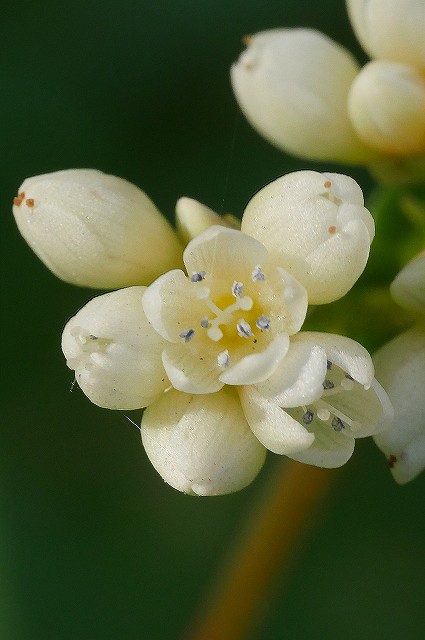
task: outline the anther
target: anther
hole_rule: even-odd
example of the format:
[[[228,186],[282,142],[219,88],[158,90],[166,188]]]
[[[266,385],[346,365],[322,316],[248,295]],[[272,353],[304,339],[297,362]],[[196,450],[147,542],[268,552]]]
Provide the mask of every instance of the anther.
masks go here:
[[[236,324],[238,335],[241,337],[248,338],[252,336],[252,331],[250,325],[246,321],[242,320]]]
[[[260,265],[256,265],[253,271],[252,272],[251,277],[254,282],[260,281],[264,281],[265,279],[265,275],[262,270]]]
[[[240,282],[234,281],[233,285],[232,286],[232,295],[235,297],[242,297],[243,295],[243,284]]]
[[[225,368],[229,366],[230,362],[230,358],[228,350],[225,350],[217,355],[217,362],[218,366],[223,367]]]
[[[334,431],[339,432],[343,429],[345,428],[345,426],[343,422],[339,417],[335,416],[334,417],[331,424]]]
[[[200,271],[198,272],[193,272],[190,279],[191,279],[192,282],[199,282],[205,279],[206,273],[205,271]]]
[[[330,370],[332,367],[332,362],[328,360],[327,361],[327,370]]]
[[[195,333],[195,332],[193,329],[189,328],[179,333],[179,337],[183,338],[185,343],[189,342],[193,337]]]
[[[265,331],[269,330],[270,326],[271,319],[269,317],[265,316],[260,316],[256,321],[256,325],[260,330]]]
[[[302,419],[304,423],[304,424],[308,425],[309,424],[313,421],[314,415],[312,411],[311,410],[307,410],[304,414]]]
[[[208,318],[206,317],[201,320],[200,325],[203,328],[208,328],[209,322]]]
[[[325,379],[322,386],[326,390],[333,389],[335,385],[334,384],[331,380],[327,379]]]

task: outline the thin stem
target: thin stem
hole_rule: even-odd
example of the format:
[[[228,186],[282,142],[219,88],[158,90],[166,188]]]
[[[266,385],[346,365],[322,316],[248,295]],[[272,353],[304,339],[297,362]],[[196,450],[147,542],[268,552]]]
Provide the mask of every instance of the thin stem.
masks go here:
[[[228,559],[228,564],[219,574],[216,586],[207,600],[204,608],[185,637],[186,640],[237,640],[248,637],[271,587],[277,578],[292,565],[293,554],[304,534],[323,497],[332,474],[327,470],[298,463],[290,460],[279,466],[278,474],[272,486],[254,510],[249,521],[247,530]]]

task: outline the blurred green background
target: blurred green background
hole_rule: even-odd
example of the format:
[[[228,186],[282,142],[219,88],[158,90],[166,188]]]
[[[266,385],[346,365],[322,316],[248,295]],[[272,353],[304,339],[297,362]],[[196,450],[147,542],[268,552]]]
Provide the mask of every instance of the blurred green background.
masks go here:
[[[19,235],[11,215],[11,201],[24,177],[70,167],[93,167],[124,177],[142,187],[165,214],[172,218],[177,197],[191,196],[218,210],[240,215],[246,202],[261,186],[289,170],[321,167],[285,156],[262,140],[239,115],[230,89],[228,68],[239,54],[243,35],[278,26],[311,26],[322,30],[364,58],[351,32],[342,0],[267,0],[158,0],[52,1],[2,0],[0,23],[0,95],[2,291],[1,409],[2,413],[0,536],[0,640],[177,639],[190,620],[228,548],[280,460],[271,454],[261,475],[248,489],[231,496],[205,499],[183,496],[163,483],[146,459],[137,430],[121,413],[108,412],[91,405],[76,387],[71,393],[72,374],[66,367],[59,347],[63,323],[94,294],[58,281],[34,256]],[[337,483],[285,584],[279,584],[265,604],[264,621],[252,630],[253,639],[421,639],[425,637],[425,474],[402,489],[393,483],[384,460],[371,441],[361,441]],[[372,186],[367,172],[350,170],[366,191]]]

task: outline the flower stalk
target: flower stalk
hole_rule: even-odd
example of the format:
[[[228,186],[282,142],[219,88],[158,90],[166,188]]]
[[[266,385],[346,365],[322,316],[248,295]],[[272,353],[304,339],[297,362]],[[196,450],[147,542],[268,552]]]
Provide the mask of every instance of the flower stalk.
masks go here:
[[[288,460],[285,464],[278,464],[277,472],[273,482],[268,482],[265,495],[261,495],[251,514],[246,528],[227,557],[227,563],[218,573],[216,581],[199,614],[184,636],[184,640],[236,640],[247,637],[253,625],[258,624],[263,605],[278,576],[281,580],[292,564],[294,551],[299,548],[329,488],[334,472]]]

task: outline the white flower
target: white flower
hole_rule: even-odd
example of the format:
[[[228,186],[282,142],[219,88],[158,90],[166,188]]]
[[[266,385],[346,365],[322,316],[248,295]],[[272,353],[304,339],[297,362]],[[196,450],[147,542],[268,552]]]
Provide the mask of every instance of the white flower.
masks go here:
[[[307,29],[276,29],[258,33],[248,39],[248,46],[231,69],[232,86],[240,107],[251,124],[273,144],[296,155],[320,160],[335,159],[348,162],[365,162],[371,153],[358,138],[349,119],[346,106],[349,89],[360,68],[350,53],[320,32]]]
[[[79,285],[96,288],[114,288],[137,284],[147,284],[165,270],[180,264],[182,247],[174,231],[149,198],[137,187],[125,180],[90,169],[73,169],[33,177],[25,180],[19,189],[19,194],[14,200],[13,212],[20,232],[37,255],[52,272],[63,280]]]
[[[380,60],[370,62],[365,65],[353,82],[348,97],[348,112],[357,133],[363,142],[388,155],[419,154],[425,150],[425,77],[416,69],[404,64]]]
[[[247,47],[231,70],[232,85],[240,107],[251,124],[274,145],[296,155],[317,159],[370,164],[378,173],[390,158],[394,176],[422,175],[425,152],[425,8],[422,0],[347,0],[348,10],[358,37],[372,57],[376,59],[361,69],[348,51],[319,32],[306,29],[275,29],[259,33],[246,39]]]
[[[230,214],[220,215],[205,205],[193,199],[186,197],[180,197],[176,204],[176,225],[178,233],[185,245],[192,239],[213,225],[219,225],[231,228],[240,229],[240,221]]]
[[[425,70],[425,9],[423,0],[346,0],[347,8],[352,25],[357,37],[365,50],[371,58],[396,61]]]
[[[419,313],[422,317],[416,325],[384,345],[374,356],[374,361],[378,378],[387,391],[393,405],[395,413],[393,426],[375,438],[376,443],[386,456],[393,476],[398,483],[403,484],[415,478],[425,467],[425,284],[425,253],[422,253],[405,266],[392,283],[391,291],[395,300],[403,306]]]
[[[88,303],[64,328],[63,351],[83,391],[96,403],[113,408],[134,408],[140,396],[139,407],[145,407],[141,428],[143,443],[152,463],[168,484],[187,493],[206,495],[226,493],[240,489],[254,478],[264,462],[266,449],[320,466],[331,467],[342,465],[352,454],[355,438],[375,434],[384,427],[392,412],[387,397],[375,380],[371,358],[361,346],[348,338],[317,333],[299,333],[307,311],[307,290],[289,271],[292,259],[285,257],[276,244],[267,246],[251,235],[221,226],[212,226],[190,241],[183,254],[185,272],[177,268],[162,275],[146,289],[138,287],[105,295]],[[299,211],[299,228],[288,223],[287,232],[299,247],[307,245],[309,254],[326,242],[330,221],[338,225],[338,211],[329,212],[327,204],[322,208],[320,197],[311,212],[311,225],[301,216],[305,200],[297,195],[300,190],[316,194],[318,175],[324,186],[326,204],[334,179],[336,198],[350,201],[356,188],[348,178],[301,172],[300,181],[290,177],[281,183],[284,211],[292,193],[295,200],[291,214]],[[358,239],[359,264],[363,262],[364,246],[370,244],[368,212],[359,204],[357,194],[349,217],[360,223],[352,232]],[[318,303],[353,284],[359,274],[358,266],[351,272],[351,284],[345,271],[341,277],[343,284],[318,280]],[[267,196],[263,209],[256,207],[256,222],[249,222],[254,234],[272,221]],[[330,243],[322,259],[333,261],[345,255],[346,243]],[[315,280],[310,275],[306,279],[313,292]],[[317,230],[312,240],[312,223]]]

